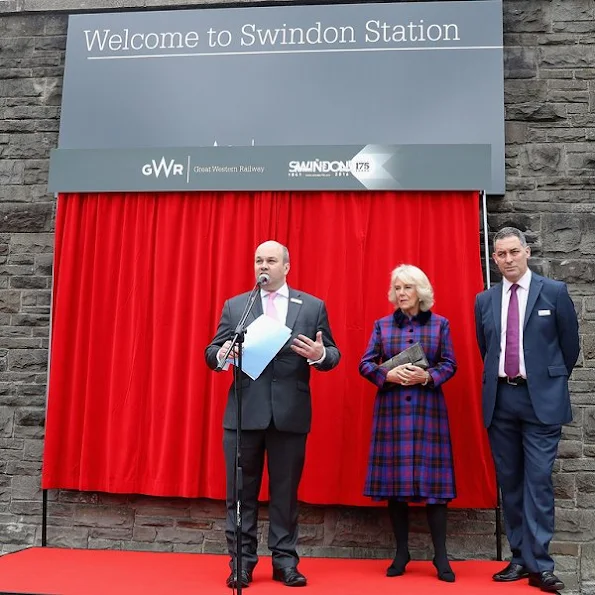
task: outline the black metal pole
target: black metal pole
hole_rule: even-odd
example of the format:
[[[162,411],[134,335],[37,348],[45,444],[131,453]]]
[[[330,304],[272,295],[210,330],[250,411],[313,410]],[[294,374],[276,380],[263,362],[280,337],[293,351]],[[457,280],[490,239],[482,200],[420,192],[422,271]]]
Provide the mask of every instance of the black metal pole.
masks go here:
[[[260,283],[265,283],[267,281],[258,281],[252,291],[247,302],[230,344],[216,369],[221,370],[225,364],[227,358],[237,344],[237,364],[234,371],[234,387],[236,398],[236,445],[234,494],[235,508],[235,537],[236,555],[235,568],[231,569],[235,577],[235,584],[238,595],[242,595],[242,516],[243,476],[241,462],[242,399],[242,352],[246,322],[255,301],[260,291]]]
[[[499,486],[497,484],[497,505],[495,511],[496,519],[496,559],[501,562],[502,559],[502,531],[501,508],[501,498]]]
[[[242,579],[242,509],[243,487],[243,476],[241,462],[241,439],[242,417],[242,388],[241,384],[242,356],[244,334],[243,332],[238,335],[237,344],[239,346],[237,360],[238,365],[235,371],[235,378],[237,413],[236,446],[235,488],[236,520],[235,536],[236,542],[236,583],[237,593],[241,595],[243,590]]]
[[[47,513],[48,497],[48,493],[47,489],[43,489],[42,492],[42,535],[41,539],[42,543],[42,547],[47,547]]]

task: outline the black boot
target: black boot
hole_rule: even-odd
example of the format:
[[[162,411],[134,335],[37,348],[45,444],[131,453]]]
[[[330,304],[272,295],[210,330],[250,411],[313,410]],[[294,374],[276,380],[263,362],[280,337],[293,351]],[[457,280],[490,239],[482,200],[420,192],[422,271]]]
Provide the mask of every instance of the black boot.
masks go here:
[[[433,563],[437,571],[438,579],[447,582],[455,582],[455,575],[449,563],[446,547],[447,509],[446,504],[427,504],[426,509],[428,522],[432,538],[434,549],[434,554]]]
[[[396,553],[393,561],[387,569],[386,574],[388,577],[403,576],[407,563],[411,560],[408,548],[409,520],[409,511],[407,502],[401,502],[391,497],[388,501],[388,510],[391,523],[396,541]]]

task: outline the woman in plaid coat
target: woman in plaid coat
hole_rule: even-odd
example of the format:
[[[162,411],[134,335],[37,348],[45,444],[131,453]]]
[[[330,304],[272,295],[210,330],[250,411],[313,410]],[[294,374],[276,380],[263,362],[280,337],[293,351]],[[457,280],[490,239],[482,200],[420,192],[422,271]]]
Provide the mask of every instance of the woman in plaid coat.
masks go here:
[[[454,375],[456,367],[448,320],[429,311],[434,302],[432,287],[426,275],[418,268],[411,265],[401,265],[392,272],[388,299],[396,308],[392,315],[376,320],[368,346],[359,365],[360,374],[378,387],[375,403],[369,463],[364,494],[376,500],[387,499],[389,513],[397,545],[395,558],[387,570],[387,576],[402,576],[410,559],[408,544],[408,502],[424,502],[435,552],[433,562],[440,580],[452,582],[456,579],[449,563],[446,548],[447,502],[456,496],[453,462],[447,411],[441,385]],[[378,365],[418,342],[425,352],[429,365],[428,370],[410,364],[397,366],[389,371]]]

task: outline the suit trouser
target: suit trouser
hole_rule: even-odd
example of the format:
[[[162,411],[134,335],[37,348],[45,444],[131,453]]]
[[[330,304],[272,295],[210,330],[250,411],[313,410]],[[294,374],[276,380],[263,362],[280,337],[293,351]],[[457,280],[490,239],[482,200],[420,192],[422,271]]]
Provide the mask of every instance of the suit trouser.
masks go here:
[[[257,550],[258,495],[260,491],[266,450],[269,481],[269,523],[268,546],[272,553],[273,568],[296,566],[299,561],[296,549],[298,536],[298,505],[297,494],[304,463],[307,434],[278,431],[272,423],[266,430],[243,430],[241,437],[241,465],[243,473],[242,516],[242,566],[249,569],[254,567],[258,561]],[[226,530],[227,543],[232,563],[236,556],[235,536],[236,514],[236,503],[234,490],[236,449],[236,431],[225,429],[223,439],[224,452],[226,464],[227,507]]]
[[[535,414],[526,385],[514,386],[499,382],[495,412],[488,432],[499,484],[501,489],[506,531],[513,557],[512,562],[526,566],[530,573],[554,569],[554,564],[548,550],[554,531],[554,498],[552,471],[561,434],[561,425],[549,425],[539,422]]]

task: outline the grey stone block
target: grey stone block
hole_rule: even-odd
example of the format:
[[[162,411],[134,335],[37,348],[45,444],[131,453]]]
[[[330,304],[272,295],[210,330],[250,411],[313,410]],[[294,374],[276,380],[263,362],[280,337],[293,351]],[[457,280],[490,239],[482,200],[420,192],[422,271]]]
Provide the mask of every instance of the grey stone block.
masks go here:
[[[550,144],[543,144],[539,145],[527,145],[521,155],[521,161],[523,169],[529,172],[532,172],[537,175],[556,174],[559,172],[559,167],[562,156],[562,147]]]
[[[581,46],[554,47],[543,47],[540,56],[540,65],[551,68],[563,68],[570,67],[574,68],[581,67],[591,67],[595,62],[595,47],[586,45]]]
[[[0,231],[31,232],[47,231],[52,228],[53,208],[53,203],[35,203],[28,204],[16,203],[12,204],[8,203],[0,203]]]
[[[595,509],[595,494],[588,494],[578,493],[576,503],[578,508],[583,508],[591,510]]]
[[[36,440],[24,440],[23,447],[23,459],[28,460],[41,461],[43,452],[43,442]]]
[[[172,550],[173,552],[186,553],[203,553],[203,543],[202,541],[199,543],[181,543],[179,544],[175,542],[173,543]]]
[[[40,478],[31,476],[15,476],[12,480],[12,501],[20,500],[39,501],[41,495]]]
[[[583,344],[582,348],[584,357],[589,360],[595,359],[595,336],[591,335],[583,336]]]
[[[581,224],[579,219],[568,212],[563,214],[543,214],[542,219],[543,249],[551,253],[563,253],[567,254],[579,249],[581,242]]]
[[[143,514],[138,514],[138,512],[135,516],[135,525],[141,527],[150,527],[154,528],[165,527],[170,527],[174,525],[175,514],[168,516],[167,514],[163,514],[163,516],[146,516]]]
[[[39,476],[41,472],[41,461],[33,462],[29,462],[20,460],[22,461],[9,461],[6,466],[6,473],[11,476],[15,476],[19,475],[23,476],[27,475],[34,476]]]
[[[572,474],[558,473],[553,477],[554,489],[554,494],[557,499],[564,499],[573,500],[576,496],[576,487],[575,476]]]
[[[204,536],[202,532],[179,528],[167,527],[162,528],[157,528],[156,542],[169,543],[174,543],[178,544],[182,543],[187,544],[200,544],[204,540]]]
[[[22,546],[32,543],[35,535],[35,525],[26,525],[22,523],[15,522],[11,522],[6,524],[0,524],[0,543],[5,544],[19,545]]]
[[[557,1],[552,3],[551,18],[554,23],[565,22],[575,23],[585,21],[592,25],[595,18],[595,9],[591,0],[574,0],[570,2]]]
[[[547,30],[551,21],[550,10],[550,3],[538,2],[524,1],[522,2],[508,2],[504,11],[504,30],[506,33],[515,32],[533,32],[542,33]]]
[[[561,469],[565,472],[591,471],[595,471],[595,460],[587,458],[582,458],[580,459],[569,459],[561,461]]]
[[[23,161],[9,160],[2,160],[0,163],[0,184],[22,184],[24,181],[24,173],[25,165]],[[12,231],[9,227],[6,231]],[[4,206],[0,204],[0,208]]]
[[[8,438],[12,436],[14,429],[14,419],[15,411],[10,407],[0,406],[0,437],[4,438]]]
[[[580,556],[580,548],[578,544],[571,543],[565,542],[551,541],[549,551],[552,556],[572,556],[576,557],[576,558]]]
[[[560,261],[552,260],[550,263],[552,277],[569,283],[582,282],[591,282],[595,281],[595,265],[592,261],[570,260],[564,260]]]
[[[570,510],[558,509],[556,515],[556,540],[575,542],[573,541],[588,542],[595,540],[595,510]]]
[[[227,546],[223,540],[215,541],[205,538],[205,539],[202,545],[202,552],[209,554],[227,554]]]
[[[30,398],[20,397],[22,407],[21,405],[15,412],[15,424],[19,426],[34,427],[43,427],[45,419],[45,409],[41,407],[22,406],[27,402],[33,400]]]
[[[134,514],[128,509],[121,507],[117,508],[102,506],[91,506],[87,504],[82,504],[76,507],[74,518],[74,522],[78,525],[89,527],[132,527],[134,524]]]
[[[0,312],[7,312],[11,313],[19,311],[21,306],[21,292],[13,290],[0,290]]]
[[[38,326],[47,327],[49,324],[49,316],[44,314],[15,314],[11,316],[11,321],[15,328],[15,334],[20,331],[17,327],[33,327]],[[22,329],[22,333],[25,335],[32,335],[32,329]]]
[[[58,51],[58,52],[66,50],[66,35],[54,35],[50,36],[36,37],[34,50],[37,52]]]
[[[516,47],[509,47],[504,53],[504,63],[505,77],[508,79],[531,79],[535,77],[537,73],[537,53],[534,48]]]
[[[52,233],[15,233],[11,235],[11,253],[16,254],[22,254],[53,253],[54,241],[54,237]]]
[[[595,407],[589,407],[584,409],[584,429],[585,443],[589,443],[591,444],[595,443]]]
[[[42,371],[47,369],[47,351],[40,349],[12,349],[9,355],[9,367],[11,371]]]
[[[566,120],[566,113],[562,106],[529,101],[512,105],[506,106],[506,116],[507,120],[512,121],[517,120],[527,122],[558,122]]]
[[[157,528],[153,526],[139,526],[135,525],[133,529],[133,534],[132,538],[136,541],[143,542],[155,542],[157,535]]]
[[[81,527],[55,527],[48,524],[48,545],[51,547],[74,548],[81,548],[85,549],[89,546],[88,529]]]
[[[89,540],[98,540],[102,539],[117,540],[123,540],[130,541],[133,533],[133,526],[127,528],[107,527],[97,527],[89,530]]]
[[[174,551],[174,543],[166,544],[158,542],[153,543],[133,542],[125,542],[116,546],[114,543],[108,544],[107,540],[98,540],[95,546],[98,549],[120,549],[126,551],[143,551],[166,552],[170,552]]]

